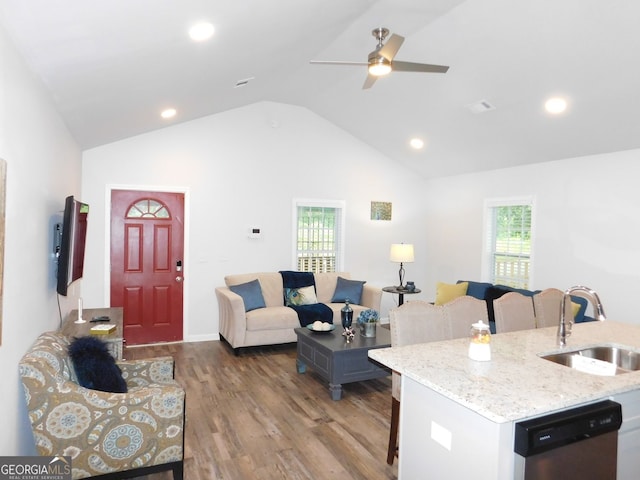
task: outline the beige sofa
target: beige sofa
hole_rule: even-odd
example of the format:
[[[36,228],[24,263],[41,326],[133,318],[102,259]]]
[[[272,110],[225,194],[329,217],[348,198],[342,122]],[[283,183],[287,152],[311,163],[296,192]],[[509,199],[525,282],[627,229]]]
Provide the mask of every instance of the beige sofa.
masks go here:
[[[280,272],[266,272],[231,275],[225,277],[225,286],[215,289],[219,310],[219,333],[221,338],[231,345],[237,353],[240,347],[267,345],[295,342],[297,338],[293,328],[301,327],[298,316],[294,310],[284,305],[283,280]],[[338,277],[350,280],[350,274],[345,272],[321,273],[314,275],[318,302],[326,304],[333,310],[333,321],[336,326],[341,325],[340,312],[345,303],[330,303],[336,289]],[[243,298],[230,290],[228,287],[243,284],[258,279],[266,307],[246,312]],[[380,310],[382,289],[364,283],[360,304],[352,304],[355,321],[360,311],[367,309]]]

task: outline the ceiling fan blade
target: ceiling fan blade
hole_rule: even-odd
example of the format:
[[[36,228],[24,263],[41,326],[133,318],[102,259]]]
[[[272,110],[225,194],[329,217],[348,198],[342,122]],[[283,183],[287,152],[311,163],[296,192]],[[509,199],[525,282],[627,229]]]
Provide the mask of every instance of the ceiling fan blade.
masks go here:
[[[368,74],[366,78],[362,88],[364,89],[368,89],[371,88],[377,79],[379,77],[369,74]]]
[[[421,72],[442,73],[446,73],[450,67],[446,66],[418,63],[399,61],[393,61],[392,64],[392,71],[409,72]]]
[[[368,62],[361,62],[339,61],[329,61],[313,60],[309,62],[312,64],[337,65],[342,65],[363,66],[368,66]]]
[[[393,33],[384,46],[380,49],[378,53],[385,58],[390,61],[392,61],[404,41],[404,37]]]

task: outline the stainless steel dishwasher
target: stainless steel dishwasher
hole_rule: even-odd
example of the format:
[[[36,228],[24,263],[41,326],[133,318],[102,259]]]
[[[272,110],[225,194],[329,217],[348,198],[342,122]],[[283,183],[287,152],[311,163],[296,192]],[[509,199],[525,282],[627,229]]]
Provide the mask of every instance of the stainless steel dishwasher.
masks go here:
[[[622,423],[622,412],[621,405],[609,400],[583,406],[525,421],[516,423],[514,444],[515,458],[515,480],[547,480],[579,478],[581,480],[612,480],[616,479],[618,431]]]

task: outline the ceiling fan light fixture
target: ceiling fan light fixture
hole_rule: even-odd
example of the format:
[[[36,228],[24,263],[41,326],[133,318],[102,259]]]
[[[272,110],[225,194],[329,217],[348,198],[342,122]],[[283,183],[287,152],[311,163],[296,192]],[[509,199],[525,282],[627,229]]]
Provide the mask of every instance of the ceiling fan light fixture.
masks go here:
[[[404,41],[404,37],[397,34],[392,34],[385,44],[384,41],[389,33],[389,29],[382,28],[377,28],[372,31],[373,36],[377,39],[378,43],[375,49],[369,53],[367,62],[337,61],[315,61],[313,60],[309,63],[316,64],[351,65],[360,65],[367,66],[367,76],[361,89],[368,90],[376,83],[378,77],[387,75],[393,72],[413,72],[436,73],[447,73],[449,66],[402,61],[394,61],[395,57]]]
[[[391,63],[385,58],[380,56],[380,57],[370,60],[368,70],[369,74],[376,76],[383,76],[389,74],[392,70]]]

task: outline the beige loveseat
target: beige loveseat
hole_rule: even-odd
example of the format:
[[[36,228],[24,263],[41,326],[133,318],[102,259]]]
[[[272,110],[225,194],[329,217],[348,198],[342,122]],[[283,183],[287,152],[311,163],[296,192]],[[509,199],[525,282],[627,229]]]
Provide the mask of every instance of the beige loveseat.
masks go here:
[[[267,272],[230,275],[225,277],[226,286],[215,288],[219,310],[219,332],[221,339],[229,343],[237,354],[240,347],[267,345],[295,342],[297,338],[294,329],[301,326],[296,311],[284,305],[283,276],[278,272]],[[350,280],[350,274],[345,272],[315,274],[316,295],[318,302],[326,304],[333,312],[333,323],[337,326],[341,325],[340,312],[345,303],[331,303],[339,277]],[[242,297],[228,288],[258,279],[266,307],[252,310],[247,313]],[[364,283],[360,303],[352,304],[355,322],[360,311],[367,309],[373,309],[379,312],[382,292],[380,288]]]

